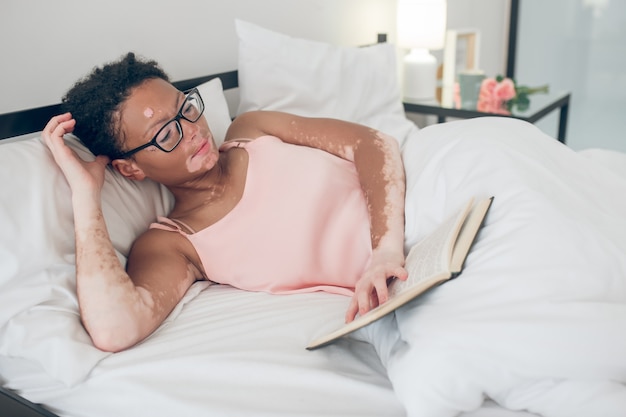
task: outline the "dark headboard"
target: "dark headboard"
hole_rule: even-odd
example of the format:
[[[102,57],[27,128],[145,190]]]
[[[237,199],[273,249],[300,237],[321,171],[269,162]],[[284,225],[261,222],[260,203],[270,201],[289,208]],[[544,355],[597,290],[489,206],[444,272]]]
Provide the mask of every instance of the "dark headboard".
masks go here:
[[[61,113],[61,103],[47,106],[0,114],[0,140],[20,135],[41,131],[52,116]],[[186,90],[218,77],[221,79],[224,90],[238,88],[238,72],[235,70],[227,72],[215,74],[174,82],[174,86],[181,90]]]

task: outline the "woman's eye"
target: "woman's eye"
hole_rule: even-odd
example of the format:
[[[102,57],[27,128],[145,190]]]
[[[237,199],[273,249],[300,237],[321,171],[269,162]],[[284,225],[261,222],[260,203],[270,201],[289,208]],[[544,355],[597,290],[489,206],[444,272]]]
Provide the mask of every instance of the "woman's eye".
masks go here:
[[[193,103],[187,103],[184,110],[184,115],[188,117],[194,117],[197,115],[198,111],[198,110],[197,106]]]
[[[157,141],[160,145],[166,144],[171,136],[172,135],[168,132],[170,131],[162,131],[160,135],[158,136]]]
[[[157,137],[157,144],[167,146],[171,141],[175,140],[176,136],[175,133],[176,129],[175,122],[171,122],[163,128],[159,133]]]

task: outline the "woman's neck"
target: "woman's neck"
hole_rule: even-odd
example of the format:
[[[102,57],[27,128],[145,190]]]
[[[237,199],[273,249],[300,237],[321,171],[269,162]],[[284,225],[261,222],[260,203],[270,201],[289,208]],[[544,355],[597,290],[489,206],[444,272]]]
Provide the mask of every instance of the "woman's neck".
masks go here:
[[[201,230],[214,223],[229,213],[239,202],[243,196],[247,178],[249,157],[247,151],[242,148],[233,148],[220,154],[218,161],[214,168],[204,174],[195,181],[180,187],[170,188],[176,198],[176,203],[169,217],[185,221],[187,224],[191,224],[194,230]]]
[[[206,205],[218,200],[224,195],[229,179],[228,158],[221,154],[214,168],[193,179],[182,184],[171,186],[167,186],[168,190],[173,194],[175,201],[175,206],[171,213],[178,213],[182,214],[193,210],[198,207]]]

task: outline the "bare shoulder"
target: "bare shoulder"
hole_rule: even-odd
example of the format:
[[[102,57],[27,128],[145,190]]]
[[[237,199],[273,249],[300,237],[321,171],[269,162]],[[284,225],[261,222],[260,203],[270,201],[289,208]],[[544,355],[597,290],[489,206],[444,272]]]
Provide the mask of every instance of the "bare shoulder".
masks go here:
[[[130,275],[136,283],[142,282],[148,279],[152,281],[160,276],[178,277],[177,281],[193,281],[204,278],[200,261],[195,250],[189,241],[179,233],[173,230],[149,229],[136,239],[131,248],[129,255],[127,268]]]
[[[163,228],[150,228],[137,237],[132,246],[132,250],[136,250],[140,249],[145,250],[167,251],[173,249],[177,244],[178,237],[182,238],[173,226],[162,224]],[[171,228],[171,231],[166,229]]]
[[[148,257],[151,256],[168,256],[172,255],[188,257],[190,248],[194,250],[190,243],[178,232],[173,228],[167,231],[168,225],[163,225],[165,229],[153,228],[147,230],[138,237],[134,242],[131,248],[131,255],[135,256],[139,255]]]

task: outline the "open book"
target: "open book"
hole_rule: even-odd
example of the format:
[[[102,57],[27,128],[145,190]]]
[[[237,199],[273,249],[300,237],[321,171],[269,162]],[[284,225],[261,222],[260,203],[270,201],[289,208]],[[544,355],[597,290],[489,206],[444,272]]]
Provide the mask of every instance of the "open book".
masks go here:
[[[395,278],[389,285],[389,300],[367,313],[344,325],[338,329],[314,340],[307,346],[308,350],[316,349],[332,343],[337,339],[377,320],[424,293],[431,288],[458,276],[461,272],[466,258],[493,200],[493,197],[478,201],[475,205],[473,198],[459,211],[445,221],[431,233],[412,247],[405,261],[405,267],[410,275],[405,282]]]

